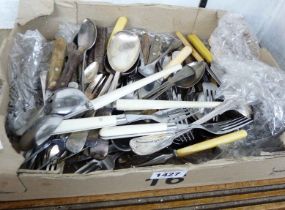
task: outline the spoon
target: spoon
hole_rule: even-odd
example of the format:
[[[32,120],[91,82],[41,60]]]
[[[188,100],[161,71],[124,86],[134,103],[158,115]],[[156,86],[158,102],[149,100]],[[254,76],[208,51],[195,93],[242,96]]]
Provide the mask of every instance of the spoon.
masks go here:
[[[107,49],[107,57],[110,65],[112,69],[116,71],[111,87],[113,90],[116,89],[120,76],[120,74],[126,72],[131,69],[132,66],[137,62],[140,52],[140,41],[139,37],[135,33],[128,31],[119,31],[112,37],[110,39]]]
[[[84,93],[77,89],[73,88],[66,88],[55,91],[47,101],[45,108],[46,112],[50,114],[65,115],[67,115],[75,111],[78,107],[82,107],[83,106],[89,101],[86,97]]]
[[[66,94],[62,94],[64,99],[65,100],[54,101],[56,100],[48,100],[47,103],[52,103],[47,106],[51,107],[51,110],[58,110],[58,114],[52,114],[46,115],[36,120],[34,124],[24,134],[21,138],[19,143],[20,149],[27,150],[35,144],[39,144],[42,143],[51,136],[54,130],[59,126],[63,119],[67,119],[92,109],[97,110],[123,97],[144,86],[161,78],[169,75],[183,68],[181,65],[175,65],[150,76],[137,81],[101,96],[89,101],[81,91],[77,89],[70,88],[57,91],[54,95],[61,95],[61,91],[70,91],[70,98],[78,104],[78,106],[73,103],[69,103],[69,98]],[[88,103],[85,104],[81,103],[82,98]],[[63,107],[68,103],[69,107]],[[76,94],[78,97],[76,100]],[[56,96],[53,97],[57,98]]]
[[[80,80],[81,85],[81,89],[84,90],[84,71],[86,67],[86,54],[87,50],[91,49],[95,43],[96,42],[97,34],[97,29],[96,27],[90,19],[87,18],[83,20],[83,21],[81,24],[80,29],[78,33],[78,38],[77,42],[78,42],[79,51],[83,52],[83,59],[81,77],[81,82]]]
[[[95,78],[98,72],[99,68],[99,63],[95,61],[94,62],[88,65],[84,70],[84,81],[85,85],[87,83],[92,83],[90,82],[94,81]]]
[[[201,61],[202,62],[194,62],[190,64],[189,63],[189,68],[190,67],[194,70],[195,74],[195,75],[192,79],[186,78],[176,82],[176,86],[180,88],[190,89],[188,88],[192,87],[198,83],[202,78],[205,72],[206,66],[207,64],[205,62]]]

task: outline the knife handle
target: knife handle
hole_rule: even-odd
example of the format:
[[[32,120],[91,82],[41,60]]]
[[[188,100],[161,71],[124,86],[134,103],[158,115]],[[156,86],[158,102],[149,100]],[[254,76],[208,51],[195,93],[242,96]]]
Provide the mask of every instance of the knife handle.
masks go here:
[[[191,47],[187,46],[185,46],[177,55],[177,56],[168,63],[164,68],[165,69],[175,65],[182,64],[185,59],[190,55],[192,51]]]
[[[158,100],[154,100],[134,99],[120,99],[116,101],[116,105],[115,106],[117,110],[126,110],[130,111],[139,110],[147,110],[164,109],[168,109],[187,108],[214,108],[222,103],[220,102],[210,102],[190,101],[176,101]]]
[[[113,36],[118,32],[124,30],[125,26],[126,27],[128,20],[129,19],[125,16],[122,16],[118,18],[111,34],[108,42],[108,45],[110,41]]]
[[[192,154],[219,146],[219,145],[231,143],[235,141],[243,139],[246,137],[247,137],[247,132],[244,130],[240,130],[221,136],[199,143],[176,150],[175,153],[177,157],[184,157]]]
[[[90,101],[94,110],[100,109],[101,108],[125,96],[149,84],[159,79],[169,75],[178,71],[182,69],[182,65],[176,65],[169,68],[163,70],[145,78],[141,79],[137,81],[115,90],[104,95],[94,99]]]
[[[153,123],[149,124],[142,124],[130,125],[118,126],[102,128],[99,133],[102,139],[114,139],[132,137],[143,136],[153,134],[161,134],[165,133],[174,132],[173,128],[171,127],[174,125],[167,123]]]
[[[180,32],[176,32],[177,37],[181,40],[185,47],[186,46],[190,46],[192,49],[192,56],[198,61],[204,61],[204,60],[201,56],[192,46],[188,41],[184,35]]]
[[[58,88],[60,88],[67,87],[69,82],[70,82],[79,65],[82,60],[82,52],[78,50],[75,49],[74,46],[69,46],[71,45],[67,46],[71,49],[68,50],[68,59],[66,63],[63,71],[58,83]]]
[[[188,35],[188,39],[190,42],[196,49],[201,55],[208,63],[211,63],[213,59],[213,57],[211,53],[200,39],[197,35],[193,34],[189,34],[191,35]]]
[[[54,47],[52,53],[51,60],[48,73],[47,88],[48,89],[52,91],[56,89],[57,85],[57,82],[61,74],[65,58],[66,52],[67,44],[64,38],[60,37],[58,37],[54,42]]]
[[[151,43],[149,35],[147,33],[143,33],[141,39],[141,47],[143,58],[144,64],[147,64],[148,62],[149,55]]]
[[[95,117],[83,118],[73,119],[63,120],[53,133],[53,135],[55,135],[67,133],[85,131],[92,130],[105,127],[112,126],[116,126],[117,124],[117,116],[103,116],[99,117]]]

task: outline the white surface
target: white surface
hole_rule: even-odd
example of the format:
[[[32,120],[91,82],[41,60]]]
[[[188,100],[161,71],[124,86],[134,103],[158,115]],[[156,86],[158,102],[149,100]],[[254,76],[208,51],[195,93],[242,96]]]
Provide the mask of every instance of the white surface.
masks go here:
[[[1,16],[0,21],[0,29],[8,29],[13,28],[18,11],[18,1],[20,0],[0,0],[0,12]]]
[[[200,0],[175,0],[177,1],[169,0],[92,0],[95,2],[106,2],[116,4],[132,4],[136,3],[151,4],[160,4],[173,5],[186,6],[190,6],[195,7],[199,5]],[[85,0],[88,1],[90,2],[90,0]]]

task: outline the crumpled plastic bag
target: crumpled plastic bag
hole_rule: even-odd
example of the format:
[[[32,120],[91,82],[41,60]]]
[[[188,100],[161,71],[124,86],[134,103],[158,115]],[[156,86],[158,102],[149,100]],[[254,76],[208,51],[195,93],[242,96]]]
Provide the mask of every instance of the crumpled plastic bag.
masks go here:
[[[222,79],[222,83],[218,90],[217,97],[224,96],[225,100],[242,101],[254,107],[255,114],[254,119],[261,122],[264,127],[267,123],[271,133],[271,135],[275,135],[281,132],[285,125],[285,72],[279,69],[270,66],[258,60],[251,60],[221,59],[219,64],[227,70]]]
[[[246,154],[256,154],[261,151],[261,147],[265,145],[265,142],[276,140],[276,136],[280,134],[285,129],[285,71],[268,65],[259,60],[259,48],[257,40],[251,33],[244,20],[241,16],[233,14],[226,14],[219,22],[217,27],[212,34],[209,40],[214,59],[214,61],[211,67],[214,72],[218,74],[221,84],[218,90],[217,98],[223,98],[227,101],[241,105],[246,104],[253,106],[254,116],[254,121],[252,126],[248,127],[248,136],[246,140],[238,142],[230,146],[226,146],[228,152],[235,156],[242,156]]]
[[[56,32],[55,37],[63,37],[66,41],[67,43],[71,43],[79,31],[81,25],[72,23],[64,22],[62,23],[60,23],[58,27],[58,31]]]
[[[15,38],[11,51],[9,55],[8,75],[10,90],[10,97],[7,123],[11,131],[17,133],[17,130],[23,126],[28,120],[33,111],[39,108],[43,104],[41,92],[40,73],[43,71],[48,71],[48,63],[52,49],[52,44],[45,39],[41,33],[37,30],[32,31],[28,29],[24,34],[18,33]]]
[[[211,51],[213,55],[216,62],[219,62],[219,59],[226,57],[229,57],[239,59],[246,59],[250,60],[254,59],[258,59],[260,52],[259,44],[257,39],[250,30],[246,22],[242,16],[238,14],[227,13],[219,20],[217,28],[213,32],[209,40],[209,43],[211,47]]]

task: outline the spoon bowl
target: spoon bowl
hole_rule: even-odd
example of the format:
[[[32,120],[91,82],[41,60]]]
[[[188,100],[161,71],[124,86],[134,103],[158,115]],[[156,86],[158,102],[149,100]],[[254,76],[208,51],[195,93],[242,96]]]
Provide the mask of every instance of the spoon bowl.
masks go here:
[[[47,101],[46,107],[47,113],[52,114],[63,115],[67,115],[73,112],[79,107],[86,105],[89,101],[83,92],[77,89],[73,88],[65,88],[57,91],[53,93],[53,94]]]
[[[82,69],[81,73],[80,80],[81,89],[84,90],[84,71],[86,67],[86,54],[87,50],[91,49],[95,43],[96,42],[97,34],[97,29],[95,25],[91,20],[87,18],[86,20],[85,18],[81,24],[80,29],[78,33],[78,39],[77,37],[78,47],[79,51],[83,52],[83,58]]]
[[[79,50],[81,50],[83,52],[92,48],[92,47],[95,43],[97,36],[97,29],[93,22],[89,19],[87,18],[83,20],[81,24],[77,39]]]
[[[196,84],[201,80],[205,72],[206,64],[205,62],[194,62],[190,64],[186,66],[188,66],[195,72],[195,76],[190,79],[189,78],[189,77],[186,78],[177,82],[176,81],[176,86],[180,88],[185,88],[187,89],[194,86]]]
[[[129,31],[121,31],[117,33],[112,37],[111,37],[107,50],[107,55],[109,63],[113,70],[120,73],[128,71],[137,61],[139,56],[140,50],[140,40],[138,36],[134,33]]]

